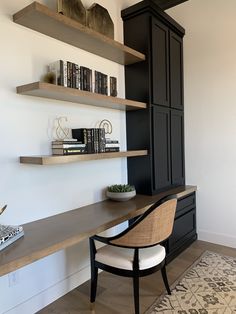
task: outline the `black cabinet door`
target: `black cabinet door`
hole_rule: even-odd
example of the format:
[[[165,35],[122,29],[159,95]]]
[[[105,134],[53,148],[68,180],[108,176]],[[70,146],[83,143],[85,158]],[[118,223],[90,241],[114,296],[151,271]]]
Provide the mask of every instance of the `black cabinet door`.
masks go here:
[[[171,181],[170,158],[170,110],[166,108],[157,106],[153,106],[152,111],[153,117],[153,190],[159,190],[165,188],[171,185]]]
[[[172,234],[169,238],[168,242],[169,246],[169,254],[173,254],[174,251],[180,248],[184,245],[183,244],[196,236],[196,210],[194,207],[192,210],[185,214],[186,215],[181,216],[175,220],[173,229]]]
[[[172,185],[181,185],[185,183],[185,179],[184,158],[184,116],[182,111],[176,110],[171,110],[171,171],[172,169],[171,177]]]
[[[175,32],[170,31],[170,47],[169,45],[170,57],[170,105],[172,108],[179,109],[183,109],[183,41],[181,37],[174,33]]]
[[[155,19],[152,19],[152,103],[156,105],[169,106],[169,51],[169,31],[167,27],[159,21]]]

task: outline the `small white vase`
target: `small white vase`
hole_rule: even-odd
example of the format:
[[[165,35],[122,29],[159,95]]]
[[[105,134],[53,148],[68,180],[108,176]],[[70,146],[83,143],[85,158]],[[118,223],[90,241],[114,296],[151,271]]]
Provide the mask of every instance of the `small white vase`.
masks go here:
[[[125,192],[111,192],[107,191],[106,194],[109,199],[116,201],[126,201],[132,198],[136,195],[136,191],[134,190],[135,191]]]

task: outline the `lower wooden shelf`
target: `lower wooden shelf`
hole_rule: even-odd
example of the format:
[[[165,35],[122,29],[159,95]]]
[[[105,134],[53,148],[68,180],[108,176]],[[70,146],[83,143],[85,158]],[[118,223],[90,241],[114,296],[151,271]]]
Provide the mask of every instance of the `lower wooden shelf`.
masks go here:
[[[144,156],[148,155],[148,151],[146,150],[134,150],[132,151],[111,152],[107,153],[90,154],[72,155],[60,155],[32,156],[21,156],[20,159],[20,163],[27,164],[44,165],[48,165],[63,164],[82,161],[86,161],[103,159],[114,158],[129,157]]]

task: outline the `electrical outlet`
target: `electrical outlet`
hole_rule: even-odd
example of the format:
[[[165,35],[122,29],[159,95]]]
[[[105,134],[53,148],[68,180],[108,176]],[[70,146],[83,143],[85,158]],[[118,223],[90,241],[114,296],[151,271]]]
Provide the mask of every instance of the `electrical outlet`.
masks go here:
[[[19,275],[19,271],[14,271],[16,272],[13,272],[9,274],[8,275],[8,281],[9,287],[12,287],[17,285],[17,283],[18,285],[20,280]]]

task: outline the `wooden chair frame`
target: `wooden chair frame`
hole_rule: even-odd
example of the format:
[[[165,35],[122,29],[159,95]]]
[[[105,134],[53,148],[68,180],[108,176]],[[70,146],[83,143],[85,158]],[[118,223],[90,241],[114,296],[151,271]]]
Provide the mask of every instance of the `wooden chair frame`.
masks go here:
[[[139,268],[139,249],[150,247],[160,244],[165,245],[167,238],[160,242],[151,245],[139,246],[119,245],[112,243],[115,240],[119,239],[125,235],[133,229],[139,224],[158,207],[166,202],[170,200],[177,199],[176,195],[171,195],[161,199],[147,209],[145,213],[138,217],[134,222],[129,225],[129,227],[119,234],[115,236],[111,237],[104,237],[96,235],[93,236],[89,239],[90,243],[90,251],[91,273],[91,289],[90,302],[94,304],[96,297],[97,284],[98,272],[98,268],[103,270],[120,276],[129,277],[133,277],[133,288],[134,296],[135,314],[139,314],[139,277],[147,276],[161,269],[162,276],[164,283],[166,289],[169,295],[171,294],[166,273],[166,261],[165,259],[159,264],[153,267],[141,270]],[[109,245],[125,248],[134,249],[133,269],[131,270],[123,269],[110,266],[94,260],[97,252],[95,242],[95,240]]]

